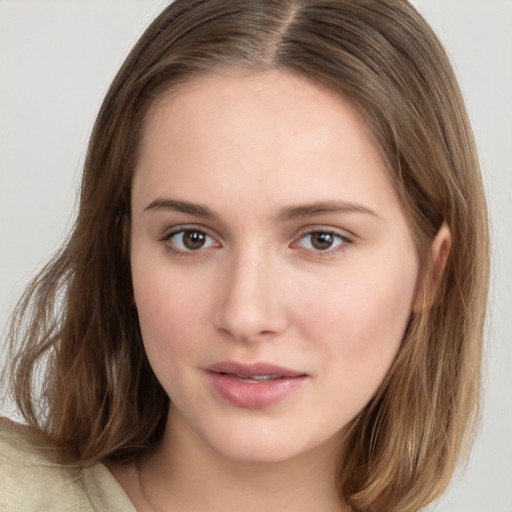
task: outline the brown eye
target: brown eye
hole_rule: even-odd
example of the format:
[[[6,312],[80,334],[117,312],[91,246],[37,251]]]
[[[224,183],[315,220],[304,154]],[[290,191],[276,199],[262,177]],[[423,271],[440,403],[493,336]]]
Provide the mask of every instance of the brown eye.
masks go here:
[[[312,231],[301,236],[299,244],[301,247],[307,249],[321,253],[323,252],[328,253],[332,251],[342,250],[343,249],[350,244],[350,241],[342,235],[332,231],[328,231],[316,230],[317,231]]]
[[[322,232],[315,232],[311,234],[311,245],[316,249],[320,250],[324,250],[329,249],[333,245],[334,241],[334,236],[332,233]]]
[[[183,244],[187,249],[192,250],[197,250],[203,247],[205,243],[206,239],[206,235],[204,233],[196,231],[185,231],[182,236]]]
[[[201,250],[216,246],[219,246],[213,238],[203,231],[195,229],[181,229],[163,238],[176,252],[183,253],[199,252]]]

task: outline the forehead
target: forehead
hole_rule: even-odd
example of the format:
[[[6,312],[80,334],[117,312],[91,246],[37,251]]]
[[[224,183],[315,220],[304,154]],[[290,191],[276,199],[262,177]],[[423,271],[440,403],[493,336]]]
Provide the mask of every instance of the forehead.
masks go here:
[[[259,73],[228,72],[204,75],[179,85],[157,99],[150,110],[143,135],[139,164],[136,171],[134,187],[138,184],[148,192],[174,194],[178,191],[193,196],[215,191],[272,195],[288,196],[291,202],[322,200],[325,195],[345,195],[342,199],[360,202],[362,197],[383,201],[385,189],[389,192],[388,200],[396,201],[395,193],[383,158],[360,112],[351,103],[330,91],[304,78],[278,71]]]
[[[348,99],[326,87],[302,76],[279,70],[273,70],[258,72],[227,69],[223,71],[203,73],[192,77],[171,87],[157,98],[150,107],[143,132],[144,140],[147,140],[148,131],[163,118],[170,115],[176,116],[191,123],[200,118],[204,127],[204,121],[209,121],[214,124],[220,121],[218,114],[223,113],[222,121],[226,123],[228,115],[232,114],[231,121],[237,120],[240,125],[247,126],[249,122],[257,120],[253,114],[249,119],[248,114],[260,113],[259,120],[269,121],[277,128],[289,129],[291,124],[295,131],[300,124],[315,123],[329,129],[334,121],[339,130],[339,115],[351,120],[348,130],[362,130],[368,138],[373,138],[372,130],[368,126],[362,114]]]

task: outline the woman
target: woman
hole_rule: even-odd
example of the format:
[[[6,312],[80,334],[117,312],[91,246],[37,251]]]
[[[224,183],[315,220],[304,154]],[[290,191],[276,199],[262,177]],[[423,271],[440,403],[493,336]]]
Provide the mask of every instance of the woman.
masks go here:
[[[2,478],[12,484],[5,507],[64,509],[175,510],[419,510],[443,492],[468,441],[477,415],[482,332],[488,270],[486,210],[472,136],[456,81],[442,47],[420,16],[405,1],[346,1],[175,1],[154,21],[134,48],[110,88],[95,125],[84,170],[79,215],[69,241],[28,290],[12,322],[12,384],[20,409],[33,430],[2,422]],[[31,380],[40,358],[47,358],[43,410],[37,408]]]

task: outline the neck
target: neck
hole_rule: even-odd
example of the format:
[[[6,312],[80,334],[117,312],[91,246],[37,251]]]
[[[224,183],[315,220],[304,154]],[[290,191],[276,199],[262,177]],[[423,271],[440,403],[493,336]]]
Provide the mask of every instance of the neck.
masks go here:
[[[334,481],[334,472],[338,443],[334,441],[310,452],[298,455],[290,459],[276,462],[258,462],[235,460],[218,453],[190,429],[182,428],[182,420],[171,413],[163,440],[153,453],[139,461],[139,474],[142,492],[155,512],[191,511],[204,510],[215,512],[276,510],[297,512],[314,510],[330,512],[348,510],[340,505]]]

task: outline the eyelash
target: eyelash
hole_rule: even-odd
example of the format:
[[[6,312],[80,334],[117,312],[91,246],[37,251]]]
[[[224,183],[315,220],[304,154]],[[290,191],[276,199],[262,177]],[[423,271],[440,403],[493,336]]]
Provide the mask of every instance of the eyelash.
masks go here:
[[[334,230],[318,227],[310,230],[300,235],[300,238],[291,245],[296,246],[303,240],[316,234],[328,235],[339,240],[338,244],[333,248],[330,247],[323,250],[311,248],[306,248],[305,250],[313,252],[317,256],[326,257],[333,256],[341,252],[348,250],[353,242],[350,238]]]
[[[292,243],[291,247],[300,249],[300,242],[316,234],[330,235],[335,239],[339,240],[338,246],[332,248],[326,248],[325,250],[312,248],[303,248],[304,250],[317,256],[324,257],[332,256],[349,249],[353,242],[350,238],[334,230],[318,227],[320,228],[314,228],[302,233],[297,240]],[[219,243],[203,229],[192,226],[179,226],[164,235],[159,241],[166,243],[166,248],[179,257],[186,257],[197,256],[206,249],[210,248],[215,244],[212,244],[207,247],[200,247],[196,250],[191,249],[185,250],[176,247],[172,242],[170,244],[171,239],[177,235],[184,235],[187,233],[194,233],[202,235],[207,238],[212,240],[220,247]]]
[[[210,247],[201,247],[196,250],[188,249],[190,250],[183,250],[176,247],[171,241],[173,237],[180,234],[184,235],[187,233],[194,233],[203,235],[203,236],[215,241],[215,239],[207,233],[204,229],[196,228],[193,226],[180,226],[165,234],[159,241],[166,243],[166,248],[170,251],[175,255],[179,257],[187,257],[196,256],[205,249]]]

